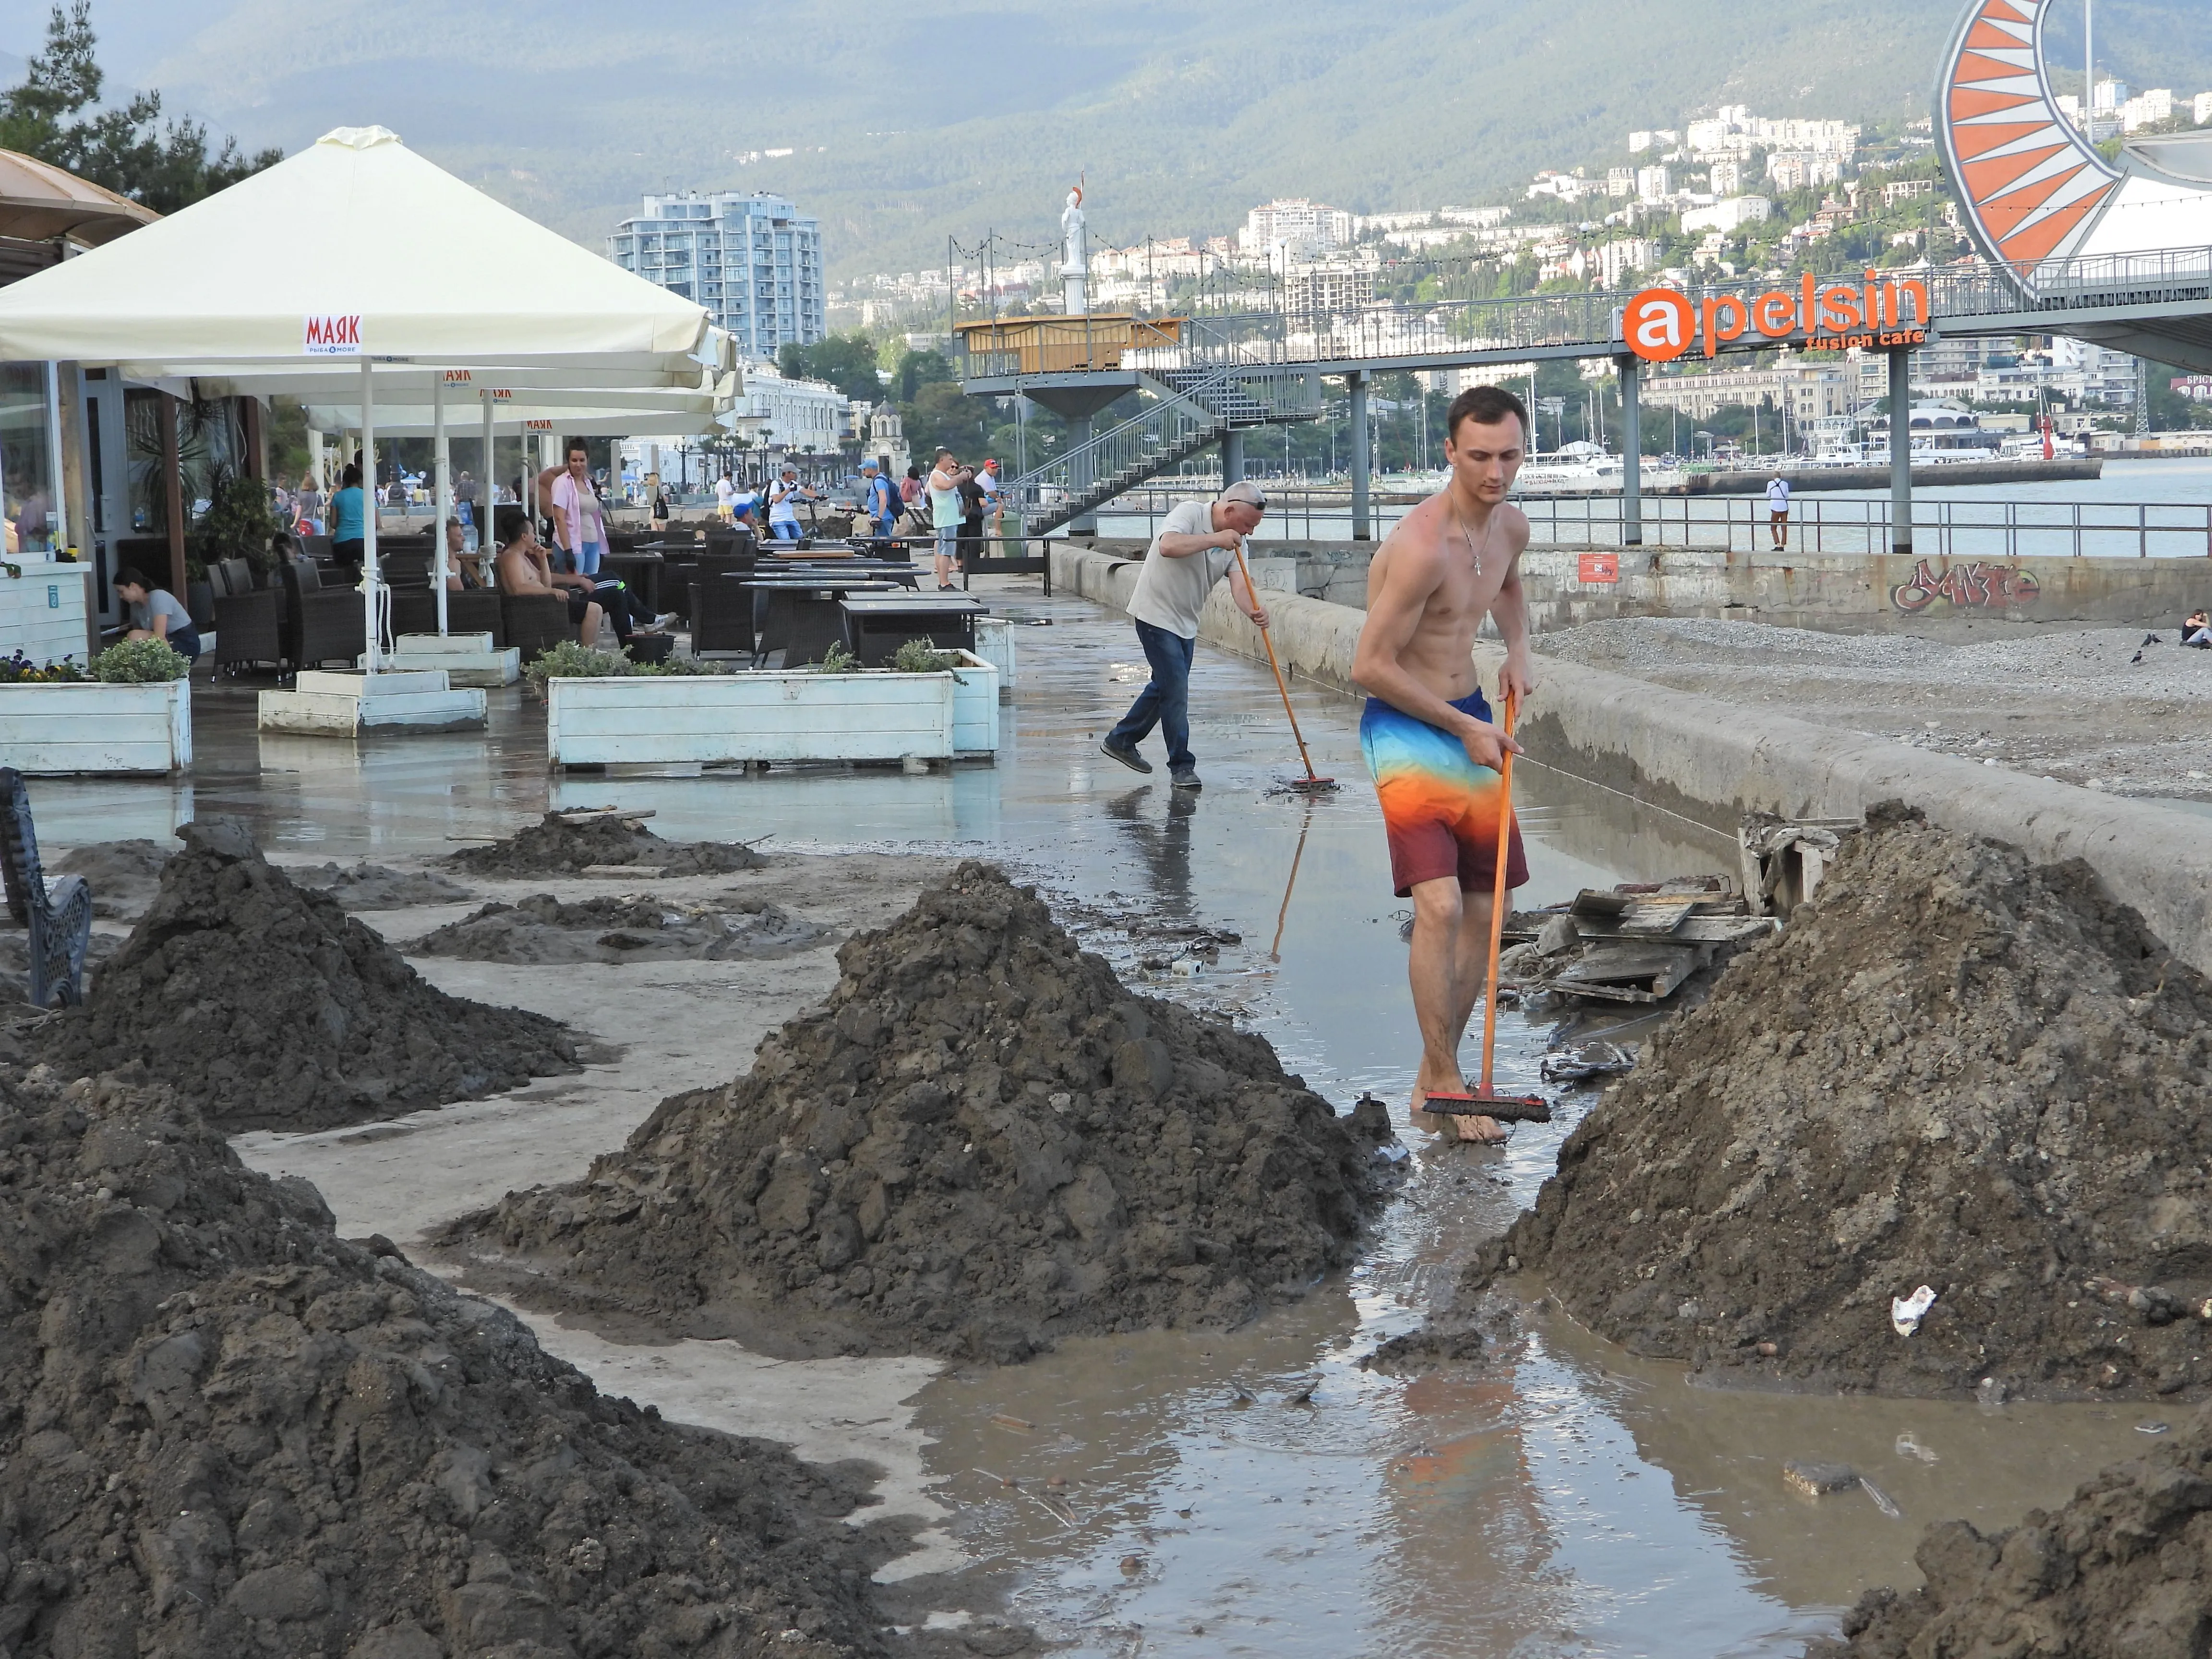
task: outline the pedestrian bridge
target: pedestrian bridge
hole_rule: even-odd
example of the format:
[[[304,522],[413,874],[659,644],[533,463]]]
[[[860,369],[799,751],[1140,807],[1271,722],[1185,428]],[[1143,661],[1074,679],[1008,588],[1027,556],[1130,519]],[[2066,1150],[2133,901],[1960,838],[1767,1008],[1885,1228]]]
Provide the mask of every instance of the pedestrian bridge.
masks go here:
[[[1626,434],[1637,434],[1641,361],[1631,352],[1623,327],[1632,294],[1589,291],[1500,298],[1453,291],[1474,281],[1464,263],[1454,270],[1420,265],[1384,268],[1376,277],[1393,295],[1354,307],[1314,311],[1292,304],[1285,284],[1236,272],[1210,280],[1176,318],[1038,317],[962,324],[957,367],[969,394],[1027,396],[1067,416],[1077,428],[1067,451],[1007,485],[1007,500],[1033,534],[1072,523],[1083,529],[1097,507],[1212,444],[1222,448],[1225,477],[1242,476],[1242,434],[1254,426],[1318,418],[1324,376],[1346,381],[1358,430],[1373,374],[1607,356],[1620,362]],[[1928,270],[1879,271],[1882,282],[1926,285],[1930,336],[1967,338],[2057,332],[2199,372],[2212,373],[2212,247],[2051,258],[2026,267],[1980,259]],[[1775,284],[1753,278],[1682,289],[1693,314],[1753,309]],[[1753,331],[1712,343],[1714,356],[1808,345],[1805,307],[1782,333]],[[1364,538],[1370,525],[1366,457],[1352,447],[1353,534]],[[1102,432],[1091,430],[1093,416],[1133,391],[1146,394],[1141,410]],[[1633,527],[1640,490],[1634,438],[1626,435],[1625,525]],[[1910,471],[1900,468],[1897,521],[1910,537]],[[1910,347],[1889,350],[1893,392],[1903,383]],[[1856,274],[1818,278],[1820,287],[1856,282]]]

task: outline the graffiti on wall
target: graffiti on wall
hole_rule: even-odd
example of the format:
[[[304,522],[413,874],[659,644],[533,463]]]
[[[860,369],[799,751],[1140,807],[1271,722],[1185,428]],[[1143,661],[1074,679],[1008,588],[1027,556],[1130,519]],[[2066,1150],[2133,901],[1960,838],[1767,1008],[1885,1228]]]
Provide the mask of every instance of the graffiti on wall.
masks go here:
[[[2016,567],[1990,564],[1979,561],[1936,567],[1928,560],[1919,561],[1910,580],[1892,589],[1891,599],[1898,610],[1912,614],[1924,610],[1939,599],[1960,608],[1989,608],[2033,603],[2039,596],[2039,583],[2030,572]]]

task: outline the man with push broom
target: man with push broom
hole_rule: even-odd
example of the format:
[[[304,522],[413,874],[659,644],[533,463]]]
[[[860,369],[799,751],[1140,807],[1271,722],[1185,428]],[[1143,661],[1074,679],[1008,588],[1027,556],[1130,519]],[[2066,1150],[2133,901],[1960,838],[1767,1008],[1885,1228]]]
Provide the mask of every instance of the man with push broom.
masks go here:
[[[1188,685],[1202,608],[1214,584],[1227,577],[1237,607],[1264,630],[1269,618],[1246,581],[1240,556],[1243,540],[1258,526],[1266,509],[1266,497],[1255,484],[1242,481],[1231,484],[1217,501],[1182,502],[1167,513],[1146,557],[1129,607],[1151,672],[1150,682],[1101,745],[1104,754],[1141,775],[1153,770],[1135,746],[1158,725],[1165,739],[1172,787],[1195,791],[1202,787],[1189,746]]]
[[[1353,679],[1370,695],[1361,723],[1363,750],[1376,784],[1388,835],[1396,894],[1414,904],[1409,976],[1424,1050],[1412,1097],[1418,1125],[1485,1144],[1505,1139],[1499,1119],[1548,1118],[1544,1103],[1495,1096],[1489,1088],[1499,912],[1506,890],[1528,879],[1521,837],[1510,810],[1512,709],[1534,687],[1526,605],[1517,562],[1530,538],[1528,519],[1505,501],[1528,449],[1528,414],[1517,397],[1500,388],[1478,386],[1461,393],[1448,410],[1445,448],[1450,482],[1401,520],[1373,557],[1369,575],[1367,615],[1353,662]],[[1499,726],[1482,694],[1471,650],[1484,615],[1493,617],[1507,652],[1500,682],[1507,722]],[[1491,988],[1481,1088],[1470,1091],[1459,1063],[1460,1043],[1486,977]]]

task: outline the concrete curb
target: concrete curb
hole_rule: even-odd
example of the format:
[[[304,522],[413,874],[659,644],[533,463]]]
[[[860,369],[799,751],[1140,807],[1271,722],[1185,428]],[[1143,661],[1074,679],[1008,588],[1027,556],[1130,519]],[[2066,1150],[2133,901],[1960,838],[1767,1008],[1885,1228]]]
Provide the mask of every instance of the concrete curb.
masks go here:
[[[2081,857],[2185,962],[2212,973],[2212,823],[2163,808],[1909,748],[1885,740],[1752,712],[1583,665],[1540,659],[1542,683],[1522,716],[1522,739],[1540,763],[1733,835],[1741,811],[1759,809],[1791,817],[1853,817],[1882,799],[1902,799],[1946,827],[2020,845],[2045,862]],[[1364,612],[1289,593],[1267,592],[1276,653],[1287,672],[1357,696],[1350,671]],[[1054,552],[1054,583],[1124,611],[1139,567],[1125,558],[1067,545]],[[1224,585],[1213,593],[1201,618],[1201,638],[1242,655],[1264,657],[1258,631],[1232,606]],[[1493,684],[1503,651],[1484,643],[1474,653],[1486,683]]]

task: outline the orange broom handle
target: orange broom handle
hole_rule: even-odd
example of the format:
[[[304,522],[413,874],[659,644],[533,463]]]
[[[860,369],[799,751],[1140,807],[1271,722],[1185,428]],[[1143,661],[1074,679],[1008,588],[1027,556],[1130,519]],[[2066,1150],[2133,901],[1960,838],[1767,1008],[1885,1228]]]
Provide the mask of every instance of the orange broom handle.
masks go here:
[[[1517,694],[1509,687],[1503,692],[1504,732],[1508,743],[1502,746],[1500,776],[1500,808],[1498,839],[1495,851],[1492,914],[1490,929],[1487,980],[1485,1004],[1480,1091],[1486,1096],[1492,1090],[1503,925],[1506,915],[1508,858],[1512,823],[1511,786],[1513,752],[1510,745],[1517,715]]]
[[[1296,719],[1281,670],[1273,647],[1269,629],[1262,623],[1260,628],[1267,656],[1309,779],[1317,777]],[[1243,578],[1249,597],[1256,606],[1259,603],[1244,558],[1241,538],[1234,551],[1239,572]]]

